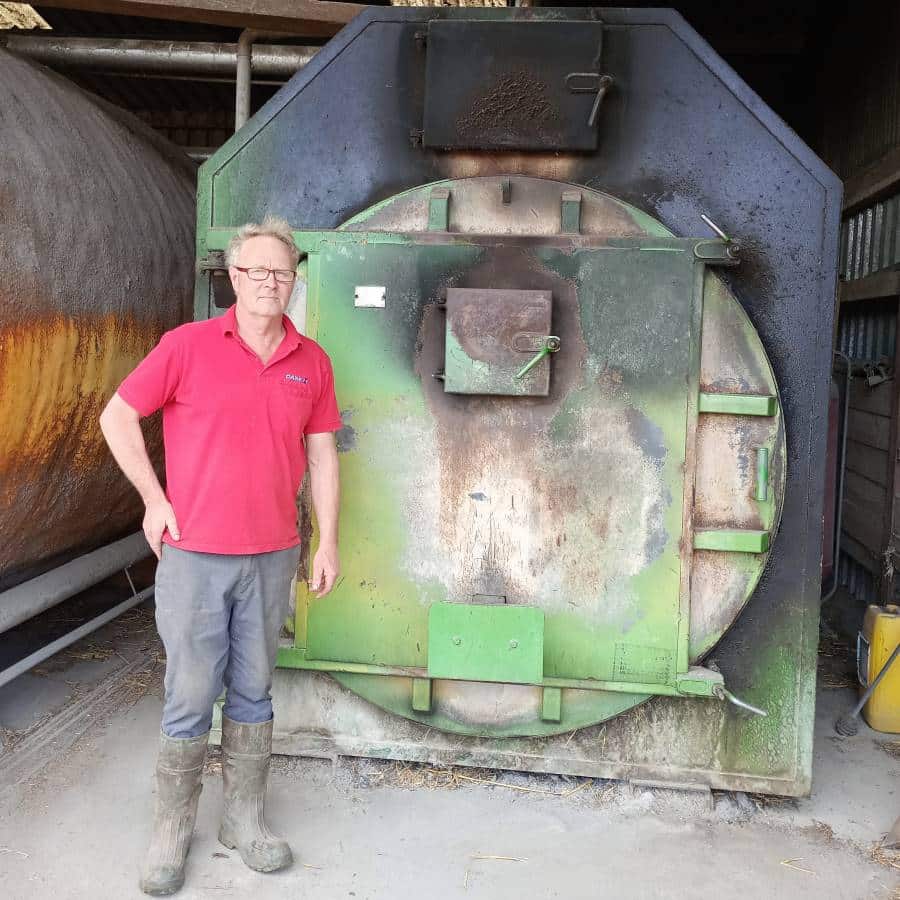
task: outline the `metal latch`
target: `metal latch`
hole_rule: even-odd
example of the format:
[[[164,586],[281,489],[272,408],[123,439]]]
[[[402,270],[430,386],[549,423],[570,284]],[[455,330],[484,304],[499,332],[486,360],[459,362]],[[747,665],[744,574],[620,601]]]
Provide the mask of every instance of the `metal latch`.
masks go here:
[[[551,335],[543,338],[542,345],[535,356],[523,367],[519,370],[515,376],[516,379],[521,379],[547,356],[552,353],[558,352],[561,345],[560,337]]]
[[[741,245],[731,237],[705,214],[701,214],[701,219],[717,234],[717,239],[711,240],[703,240],[696,243],[694,247],[694,254],[697,259],[709,265],[739,265],[740,259]]]
[[[614,83],[613,77],[609,75],[602,75],[596,72],[574,72],[567,75],[565,80],[567,88],[573,93],[597,93],[587,123],[590,128],[595,126],[600,106],[609,89]]]

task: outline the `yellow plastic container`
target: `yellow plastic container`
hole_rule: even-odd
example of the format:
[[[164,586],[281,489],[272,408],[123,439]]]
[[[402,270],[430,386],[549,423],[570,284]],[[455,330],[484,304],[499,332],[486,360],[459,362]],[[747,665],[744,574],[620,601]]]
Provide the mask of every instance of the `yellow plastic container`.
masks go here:
[[[884,606],[870,605],[867,609],[859,642],[858,663],[862,691],[874,680],[900,641],[900,607],[893,605]],[[876,731],[891,733],[900,733],[900,657],[894,662],[863,708],[862,713],[869,726]]]

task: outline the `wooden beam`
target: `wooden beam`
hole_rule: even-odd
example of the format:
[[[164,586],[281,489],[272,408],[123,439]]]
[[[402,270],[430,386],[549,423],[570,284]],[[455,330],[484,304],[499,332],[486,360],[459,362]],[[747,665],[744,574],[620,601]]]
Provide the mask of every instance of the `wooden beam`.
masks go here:
[[[871,299],[885,298],[900,295],[900,271],[886,270],[858,279],[840,282],[840,303],[846,303]]]
[[[336,2],[332,0],[257,0],[250,2],[243,0],[45,0],[41,0],[40,7],[55,7],[93,12],[203,23],[281,32],[303,36],[331,36],[365,8],[364,4]]]
[[[884,196],[900,190],[900,146],[889,151],[876,162],[845,180],[843,207],[845,214],[850,214],[860,207],[867,206]]]

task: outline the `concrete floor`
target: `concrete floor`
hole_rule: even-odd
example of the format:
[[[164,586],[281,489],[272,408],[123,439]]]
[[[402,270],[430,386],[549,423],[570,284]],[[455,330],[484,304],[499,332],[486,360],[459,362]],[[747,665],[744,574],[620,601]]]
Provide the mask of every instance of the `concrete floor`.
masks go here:
[[[269,792],[270,823],[292,841],[297,859],[293,869],[268,876],[255,874],[215,841],[222,796],[216,755],[211,755],[184,889],[179,897],[196,898],[417,898],[704,898],[900,898],[900,855],[877,851],[878,842],[900,812],[900,741],[862,728],[856,738],[838,739],[831,728],[834,717],[852,704],[853,690],[847,686],[820,690],[813,795],[805,801],[774,801],[717,791],[712,810],[695,797],[664,792],[638,792],[616,783],[459,769],[454,772],[364,760],[323,761],[280,758],[275,761]],[[141,607],[0,691],[0,729],[8,748],[0,754],[0,897],[10,900],[141,897],[135,884],[149,829],[163,666],[149,609]]]

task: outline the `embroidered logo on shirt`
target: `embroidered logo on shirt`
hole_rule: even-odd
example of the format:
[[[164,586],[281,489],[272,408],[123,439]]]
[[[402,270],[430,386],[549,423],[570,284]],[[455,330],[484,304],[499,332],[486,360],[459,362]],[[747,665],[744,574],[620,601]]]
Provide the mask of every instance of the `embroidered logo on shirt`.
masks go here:
[[[295,375],[296,374],[287,373],[284,377],[285,381],[297,383],[302,384],[309,384],[309,378],[305,376]]]

